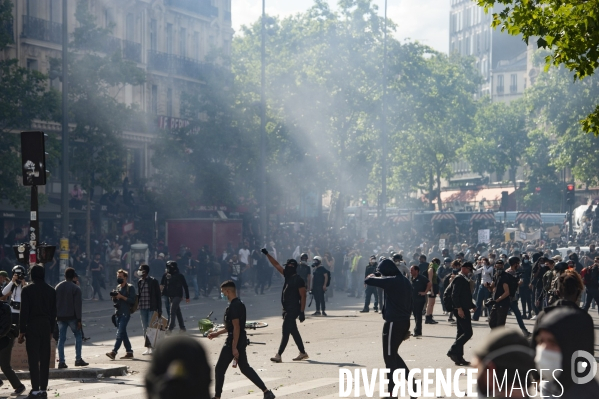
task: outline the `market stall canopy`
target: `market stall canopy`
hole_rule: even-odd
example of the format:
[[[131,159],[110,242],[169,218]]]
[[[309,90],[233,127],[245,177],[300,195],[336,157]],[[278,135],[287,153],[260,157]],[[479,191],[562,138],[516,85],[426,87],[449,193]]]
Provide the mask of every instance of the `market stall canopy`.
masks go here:
[[[455,201],[468,202],[493,201],[501,201],[502,193],[503,191],[507,191],[509,196],[516,191],[513,187],[508,187],[504,188],[486,188],[478,190],[457,190],[441,191],[441,199],[443,203],[451,203]]]
[[[471,223],[475,221],[482,221],[486,220],[495,222],[495,216],[493,213],[489,212],[483,212],[479,213],[476,213],[471,216],[470,221]]]
[[[543,222],[540,213],[536,212],[519,212],[516,217],[515,222],[517,223],[521,223],[527,221],[533,221],[538,223],[542,223]]]

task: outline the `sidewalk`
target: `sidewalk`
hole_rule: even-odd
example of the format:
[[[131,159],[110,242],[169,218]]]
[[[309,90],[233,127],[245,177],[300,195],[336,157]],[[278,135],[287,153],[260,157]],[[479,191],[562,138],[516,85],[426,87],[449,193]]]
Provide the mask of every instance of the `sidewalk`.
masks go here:
[[[62,369],[50,369],[49,378],[52,379],[78,379],[114,377],[121,376],[126,376],[128,372],[128,366],[114,364],[116,365],[97,365],[94,367],[82,367]],[[14,370],[19,379],[26,380],[30,379],[29,370]],[[0,379],[6,380],[4,374],[0,372]]]

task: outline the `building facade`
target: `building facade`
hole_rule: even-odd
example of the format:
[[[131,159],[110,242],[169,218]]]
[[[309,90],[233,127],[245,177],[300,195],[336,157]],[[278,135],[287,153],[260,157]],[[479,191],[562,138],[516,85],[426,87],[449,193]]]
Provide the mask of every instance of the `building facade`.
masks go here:
[[[126,175],[134,186],[140,179],[149,178],[153,173],[150,160],[152,156],[151,146],[157,137],[158,129],[185,126],[188,122],[180,118],[180,100],[183,92],[193,90],[202,90],[204,72],[212,68],[226,68],[226,66],[214,65],[206,62],[207,55],[215,49],[229,55],[234,31],[231,26],[231,0],[88,0],[88,6],[98,26],[112,29],[106,49],[121,51],[122,57],[133,62],[147,74],[144,85],[123,87],[116,95],[117,100],[130,106],[134,104],[147,118],[147,123],[141,123],[123,132],[122,139],[127,150]],[[50,58],[62,59],[62,0],[13,0],[14,4],[12,30],[14,43],[7,48],[0,57],[19,59],[19,65],[50,75]],[[68,29],[71,34],[76,27],[75,12],[78,0],[68,0]],[[61,131],[61,124],[38,120],[34,128],[45,131]],[[60,193],[60,181],[52,177],[46,189],[49,194]],[[59,90],[61,86],[60,80],[57,76],[49,84]]]

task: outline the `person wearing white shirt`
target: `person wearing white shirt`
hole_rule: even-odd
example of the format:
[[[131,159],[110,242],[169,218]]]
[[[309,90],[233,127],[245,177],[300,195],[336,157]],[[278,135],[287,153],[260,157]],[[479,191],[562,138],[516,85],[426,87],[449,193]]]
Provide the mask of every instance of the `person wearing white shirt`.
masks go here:
[[[482,264],[478,266],[474,272],[474,276],[475,275],[481,274],[481,282],[478,293],[476,306],[477,306],[476,310],[473,315],[472,320],[477,321],[482,313],[483,305],[485,300],[490,297],[490,292],[487,285],[492,283],[493,280],[494,266],[490,263],[488,258],[484,257],[482,259]]]

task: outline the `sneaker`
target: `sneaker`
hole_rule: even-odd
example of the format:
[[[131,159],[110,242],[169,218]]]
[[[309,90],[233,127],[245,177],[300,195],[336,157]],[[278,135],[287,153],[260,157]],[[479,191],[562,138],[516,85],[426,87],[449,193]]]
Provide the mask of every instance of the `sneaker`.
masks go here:
[[[167,330],[165,333],[166,336],[170,336],[172,334],[172,330]]]
[[[312,315],[315,316],[320,316],[321,314],[321,312],[319,311],[314,312]]]
[[[276,363],[280,363],[282,362],[281,355],[277,353],[274,357],[270,358],[271,361]]]
[[[369,309],[364,309],[359,312],[361,313],[368,313],[369,311]]]
[[[443,316],[447,315],[447,312],[446,311],[443,311],[442,315],[445,315]]]
[[[299,361],[308,359],[309,357],[307,353],[300,353],[297,357],[292,359],[294,361]]]
[[[107,355],[106,356],[110,358],[111,360],[115,360],[116,356],[116,353],[114,352],[109,352],[105,354]]]
[[[329,316],[326,314],[327,313],[323,311],[322,314],[322,316]]]
[[[529,337],[533,334],[532,333],[525,329],[523,330],[522,331],[523,335],[528,338]]]
[[[537,316],[538,315],[535,315],[531,317],[530,320],[536,320]]]
[[[65,369],[69,367],[65,364],[67,363],[61,362],[60,361],[57,368],[60,369]]]
[[[269,390],[265,392],[264,393],[263,399],[275,399],[275,395],[273,394],[271,390]]]
[[[30,391],[30,392],[26,399],[43,398],[47,398],[47,393],[44,391],[38,391],[34,393],[34,391]]]
[[[374,310],[375,313],[378,313],[379,309],[378,311],[378,308],[375,307]]]
[[[120,358],[121,359],[133,359],[134,357],[133,353],[131,352],[129,352],[125,354],[126,355]]]
[[[414,337],[418,337],[422,336],[422,333],[420,332],[414,332],[413,335]]]
[[[22,385],[15,389],[13,393],[19,396],[24,392],[25,392],[26,388],[25,385],[22,384]]]
[[[186,329],[185,328],[181,328],[179,333],[181,334],[185,334],[186,333]]]
[[[151,355],[152,353],[152,348],[147,348],[143,353],[142,355]]]
[[[82,359],[78,359],[80,360],[76,360],[75,365],[77,367],[82,367],[87,366],[90,364],[86,362]]]

